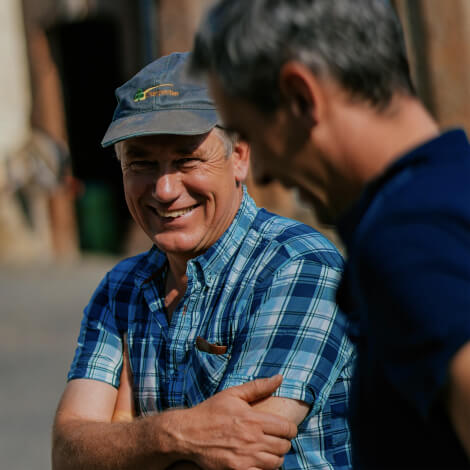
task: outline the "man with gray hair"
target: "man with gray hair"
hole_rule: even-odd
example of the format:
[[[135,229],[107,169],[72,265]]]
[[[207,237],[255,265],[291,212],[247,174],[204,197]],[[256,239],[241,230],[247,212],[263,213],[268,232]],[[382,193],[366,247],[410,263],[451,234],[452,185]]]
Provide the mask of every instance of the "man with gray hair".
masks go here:
[[[188,53],[175,53],[152,62],[116,91],[118,105],[102,145],[114,145],[121,164],[126,200],[131,214],[154,244],[150,251],[121,262],[105,276],[86,309],[68,383],[56,414],[53,443],[53,469],[173,469],[236,470],[313,469],[350,469],[349,429],[345,413],[352,373],[353,349],[347,336],[345,319],[336,306],[335,294],[342,271],[342,258],[334,246],[315,229],[257,208],[243,185],[249,166],[249,146],[219,127],[219,117],[204,85],[187,74]]]
[[[210,87],[226,127],[235,131],[251,144],[258,180],[275,178],[300,189],[301,194],[312,203],[321,221],[336,222],[349,256],[337,299],[351,320],[350,335],[358,345],[358,364],[353,385],[351,414],[354,464],[357,468],[432,469],[469,468],[470,443],[470,148],[465,133],[459,129],[441,133],[432,117],[416,97],[409,74],[401,28],[390,2],[383,0],[221,0],[209,12],[196,37],[193,60],[193,71],[207,73]]]

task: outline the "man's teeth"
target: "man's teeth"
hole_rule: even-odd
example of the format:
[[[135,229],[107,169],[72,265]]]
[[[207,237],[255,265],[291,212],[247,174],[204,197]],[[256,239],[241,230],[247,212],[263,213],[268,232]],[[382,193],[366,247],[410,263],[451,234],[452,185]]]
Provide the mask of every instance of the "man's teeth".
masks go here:
[[[167,218],[174,218],[179,217],[190,212],[191,211],[196,207],[194,206],[188,208],[179,210],[170,211],[166,211],[161,209],[157,209],[157,212],[159,216]]]

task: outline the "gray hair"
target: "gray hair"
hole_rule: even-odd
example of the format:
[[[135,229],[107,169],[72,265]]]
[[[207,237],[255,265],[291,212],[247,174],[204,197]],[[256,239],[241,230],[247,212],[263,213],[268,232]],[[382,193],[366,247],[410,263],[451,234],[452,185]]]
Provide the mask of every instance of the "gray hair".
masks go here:
[[[281,98],[278,79],[282,65],[289,60],[298,60],[307,66],[318,78],[332,78],[350,93],[350,97],[362,99],[379,108],[385,108],[396,91],[413,96],[415,92],[410,76],[401,26],[389,0],[221,0],[209,12],[196,37],[191,63],[193,73],[215,72],[226,92],[231,96],[246,99],[263,111],[270,112],[278,107]]]
[[[221,140],[224,145],[227,159],[232,155],[235,146],[239,140],[239,136],[237,132],[230,130],[224,128],[218,125],[216,125],[214,129],[215,132]]]

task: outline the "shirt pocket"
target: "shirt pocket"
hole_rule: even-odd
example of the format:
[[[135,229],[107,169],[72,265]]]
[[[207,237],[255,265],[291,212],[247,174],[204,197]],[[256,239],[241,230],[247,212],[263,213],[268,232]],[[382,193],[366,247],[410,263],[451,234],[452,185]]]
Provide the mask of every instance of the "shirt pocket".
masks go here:
[[[220,383],[223,378],[228,365],[230,357],[230,353],[220,354],[216,354],[200,351],[195,344],[190,353],[190,359],[187,366],[185,374],[185,405],[190,407],[202,402],[216,393]]]

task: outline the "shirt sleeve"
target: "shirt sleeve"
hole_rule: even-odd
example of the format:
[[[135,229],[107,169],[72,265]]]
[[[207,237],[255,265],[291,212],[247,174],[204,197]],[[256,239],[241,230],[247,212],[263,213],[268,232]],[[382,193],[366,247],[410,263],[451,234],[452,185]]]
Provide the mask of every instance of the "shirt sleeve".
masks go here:
[[[109,292],[109,273],[102,281],[93,295],[88,305],[85,309],[75,354],[68,376],[68,380],[84,378],[105,382],[117,388],[119,384],[119,380],[122,364],[122,341],[112,307]]]
[[[335,292],[341,275],[340,271],[319,263],[304,259],[289,262],[271,276],[270,280],[255,290],[247,322],[241,332],[237,335],[232,350],[230,361],[220,388],[224,389],[256,378],[267,377],[280,373],[284,378],[282,385],[274,395],[303,401],[311,406],[311,414],[316,413],[323,405],[346,362],[350,359],[352,347],[345,333],[345,318],[335,303]]]
[[[384,372],[387,378],[401,395],[424,416],[428,415],[446,383],[449,362],[458,349],[470,339],[470,247],[467,230],[455,217],[451,218],[436,211],[435,214],[399,216],[375,225],[361,240],[360,253],[356,275],[364,301],[363,309],[367,312],[366,322],[368,347]]]

